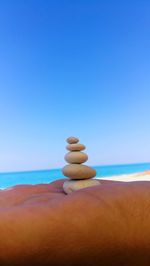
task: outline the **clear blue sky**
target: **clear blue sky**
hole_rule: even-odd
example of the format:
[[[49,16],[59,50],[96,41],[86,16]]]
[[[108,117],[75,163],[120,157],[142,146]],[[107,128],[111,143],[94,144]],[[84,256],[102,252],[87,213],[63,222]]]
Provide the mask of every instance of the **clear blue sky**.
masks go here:
[[[123,163],[146,162],[150,161],[150,0],[144,0],[138,1],[102,0],[55,0],[51,1],[45,0],[1,0],[0,5],[0,171],[8,171],[53,168],[64,165],[63,157],[65,153],[65,139],[70,135],[78,136],[87,147],[90,165],[116,164]]]

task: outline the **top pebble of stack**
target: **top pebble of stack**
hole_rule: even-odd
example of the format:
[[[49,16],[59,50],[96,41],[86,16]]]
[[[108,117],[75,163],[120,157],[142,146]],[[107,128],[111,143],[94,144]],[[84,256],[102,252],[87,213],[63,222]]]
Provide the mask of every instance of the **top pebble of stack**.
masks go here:
[[[79,141],[79,139],[75,137],[69,137],[68,139],[67,137],[67,141],[66,139],[67,143],[72,144],[78,143]]]

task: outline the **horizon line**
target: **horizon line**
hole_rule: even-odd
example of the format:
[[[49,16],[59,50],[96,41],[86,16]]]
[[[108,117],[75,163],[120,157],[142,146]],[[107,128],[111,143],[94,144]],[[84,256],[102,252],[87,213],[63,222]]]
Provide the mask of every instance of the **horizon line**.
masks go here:
[[[28,172],[40,172],[47,171],[56,170],[60,170],[64,167],[60,167],[58,168],[44,169],[40,169],[26,170],[10,171],[6,172],[8,171],[4,172],[0,172],[0,175],[7,174],[14,174],[14,173],[16,174]],[[132,163],[125,163],[113,164],[93,165],[89,165],[89,166],[94,168],[97,167],[104,167],[119,166],[135,165],[140,164],[140,165],[143,164],[150,164],[150,162],[136,162]]]

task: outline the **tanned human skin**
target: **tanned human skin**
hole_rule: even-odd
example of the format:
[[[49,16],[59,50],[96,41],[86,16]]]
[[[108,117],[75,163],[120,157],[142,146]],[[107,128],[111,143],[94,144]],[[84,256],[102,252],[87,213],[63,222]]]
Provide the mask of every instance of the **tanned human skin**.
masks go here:
[[[59,180],[50,184],[30,185],[19,185],[6,190],[0,190],[0,265],[17,265],[22,266],[27,265],[78,266],[76,265],[95,266],[109,266],[113,265],[138,266],[150,265],[150,182],[135,182],[127,183],[108,181],[101,181],[101,185],[99,186],[79,190],[68,195],[64,193],[62,187],[64,180]]]

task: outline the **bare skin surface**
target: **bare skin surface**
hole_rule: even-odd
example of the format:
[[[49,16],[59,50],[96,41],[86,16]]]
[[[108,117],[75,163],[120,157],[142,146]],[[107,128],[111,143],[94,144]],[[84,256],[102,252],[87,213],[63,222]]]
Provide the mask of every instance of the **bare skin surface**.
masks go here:
[[[97,187],[84,189],[74,192],[69,195],[65,195],[62,189],[63,179],[50,184],[38,185],[24,185],[16,186],[7,190],[0,190],[0,265],[17,265],[21,266],[28,265],[62,265],[75,266],[80,265],[93,266],[129,265],[127,266],[150,265],[150,182],[142,182],[124,183],[109,181],[101,181],[102,185]]]

